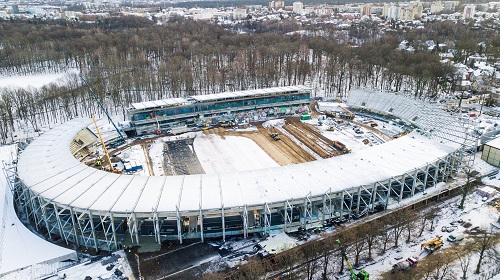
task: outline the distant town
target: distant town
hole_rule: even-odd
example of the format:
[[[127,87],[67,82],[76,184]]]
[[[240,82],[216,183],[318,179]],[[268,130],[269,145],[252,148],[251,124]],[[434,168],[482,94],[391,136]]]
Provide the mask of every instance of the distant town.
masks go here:
[[[100,1],[84,2],[66,2],[62,3],[58,1],[34,2],[22,2],[6,1],[0,7],[0,18],[6,19],[25,18],[83,20],[90,21],[98,17],[110,17],[124,15],[131,15],[148,18],[160,24],[167,21],[173,17],[182,17],[197,20],[209,21],[221,24],[232,24],[247,21],[285,20],[290,18],[304,25],[313,25],[321,23],[333,24],[341,28],[349,27],[361,21],[375,20],[381,28],[389,29],[394,28],[420,28],[428,22],[444,20],[456,21],[461,20],[469,21],[474,27],[498,28],[499,20],[500,2],[492,2],[480,4],[464,4],[459,1],[441,1],[425,2],[417,1],[389,3],[344,4],[340,5],[328,4],[307,4],[300,2],[270,1],[267,6],[261,5],[242,5],[231,7],[209,8],[202,8],[193,2],[193,7],[180,7],[170,4],[162,4],[143,2]]]

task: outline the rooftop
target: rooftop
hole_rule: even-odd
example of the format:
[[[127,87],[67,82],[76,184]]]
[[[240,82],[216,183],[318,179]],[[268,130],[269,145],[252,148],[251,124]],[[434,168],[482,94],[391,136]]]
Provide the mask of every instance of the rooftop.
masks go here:
[[[18,174],[25,184],[34,192],[57,204],[96,211],[128,213],[132,212],[145,213],[154,211],[161,212],[190,211],[202,209],[215,209],[236,207],[258,205],[302,198],[308,196],[319,196],[329,192],[337,192],[362,185],[370,185],[377,181],[382,181],[414,170],[447,155],[456,149],[415,133],[368,149],[337,157],[299,164],[264,169],[216,174],[200,174],[196,175],[156,177],[114,174],[92,168],[80,162],[71,155],[69,146],[74,136],[80,131],[92,123],[91,119],[78,118],[67,122],[47,132],[32,142],[21,155],[18,164]]]

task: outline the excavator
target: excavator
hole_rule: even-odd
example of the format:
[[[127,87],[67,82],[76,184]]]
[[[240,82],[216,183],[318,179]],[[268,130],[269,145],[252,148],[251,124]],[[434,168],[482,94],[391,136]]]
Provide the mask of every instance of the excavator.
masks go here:
[[[115,173],[121,174],[122,172],[118,170],[114,169],[113,165],[112,164],[110,156],[108,152],[105,144],[99,129],[95,119],[94,115],[92,115],[92,118],[94,122],[98,135],[100,140],[106,157],[109,165],[109,168],[110,172]],[[102,164],[101,161],[101,159],[97,159],[99,160],[96,160],[96,165],[99,166]]]
[[[342,256],[346,262],[350,272],[350,280],[369,280],[369,273],[364,270],[361,270],[356,274],[349,261],[340,240],[336,240],[340,248]]]
[[[352,112],[340,105],[337,106],[345,112],[344,114],[340,114],[340,117],[344,119],[350,120],[354,119],[355,115],[355,114],[352,113]]]

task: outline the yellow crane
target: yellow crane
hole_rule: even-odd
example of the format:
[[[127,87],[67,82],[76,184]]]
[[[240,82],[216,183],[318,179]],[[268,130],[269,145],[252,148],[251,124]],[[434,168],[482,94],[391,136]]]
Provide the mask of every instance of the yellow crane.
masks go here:
[[[98,135],[100,140],[106,157],[107,157],[108,163],[110,167],[110,171],[114,173],[119,173],[118,171],[114,169],[108,152],[105,144],[99,129],[95,119],[93,114],[92,117],[92,118],[94,122]]]
[[[339,108],[343,110],[346,113],[343,117],[341,114],[341,117],[347,119],[352,120],[353,118],[354,120],[355,114],[352,113],[352,112],[340,105],[338,105]]]
[[[430,253],[432,253],[443,246],[443,241],[440,235],[437,237],[429,241],[425,242],[421,244],[421,249],[424,249]]]

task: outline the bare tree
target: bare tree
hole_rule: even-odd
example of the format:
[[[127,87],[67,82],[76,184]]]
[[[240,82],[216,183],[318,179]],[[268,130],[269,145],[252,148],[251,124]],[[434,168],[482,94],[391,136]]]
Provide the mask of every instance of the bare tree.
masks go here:
[[[361,254],[365,249],[366,243],[365,234],[365,230],[363,226],[359,226],[354,229],[353,238],[354,239],[352,245],[354,253],[355,259],[354,266],[357,267],[359,266],[360,258]]]
[[[378,244],[378,237],[380,233],[380,226],[381,226],[380,222],[377,221],[379,220],[373,220],[375,221],[370,221],[367,223],[363,225],[365,229],[365,237],[367,245],[368,255],[367,257],[370,261],[372,258],[372,251]]]
[[[455,279],[452,269],[451,262],[452,264],[452,259],[445,255],[446,254],[440,253],[442,254],[437,254],[430,256],[426,258],[425,262],[420,265],[419,266],[421,270],[423,275],[422,275],[421,279],[430,280],[448,280]]]
[[[475,181],[474,177],[478,174],[478,172],[474,170],[469,166],[464,166],[463,169],[465,173],[466,177],[466,183],[460,187],[461,193],[462,195],[461,200],[459,206],[460,209],[464,209],[464,204],[466,199],[468,195],[475,185]]]
[[[479,234],[476,238],[476,239],[474,243],[474,247],[475,251],[479,253],[479,257],[475,272],[477,274],[481,273],[480,272],[481,266],[486,252],[492,249],[500,237],[500,233],[495,233],[484,231]]]
[[[462,279],[467,279],[467,275],[469,271],[469,267],[472,259],[473,254],[470,250],[470,246],[466,244],[465,246],[459,248],[454,251],[455,254],[458,258],[460,266],[462,273]]]

